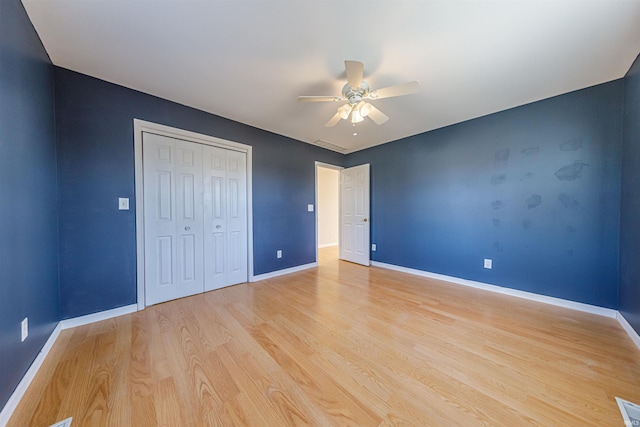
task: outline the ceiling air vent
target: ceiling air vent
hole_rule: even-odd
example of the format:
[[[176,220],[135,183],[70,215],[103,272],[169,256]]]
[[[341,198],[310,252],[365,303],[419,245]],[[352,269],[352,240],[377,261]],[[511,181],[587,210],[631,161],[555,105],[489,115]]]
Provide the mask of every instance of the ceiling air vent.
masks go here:
[[[334,151],[341,153],[346,153],[348,150],[345,148],[329,142],[322,140],[317,140],[313,142],[312,143],[312,144],[318,146]]]

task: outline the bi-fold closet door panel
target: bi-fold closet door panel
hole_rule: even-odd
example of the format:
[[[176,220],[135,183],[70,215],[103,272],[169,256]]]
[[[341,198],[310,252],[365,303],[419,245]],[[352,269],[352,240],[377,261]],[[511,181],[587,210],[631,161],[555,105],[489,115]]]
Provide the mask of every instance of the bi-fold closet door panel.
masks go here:
[[[148,305],[203,292],[204,288],[203,257],[202,146],[188,142],[145,133],[143,154],[144,168],[145,261],[146,303]]]
[[[247,238],[246,153],[239,152],[144,132],[143,137],[145,268],[145,304],[149,305],[247,281]]]
[[[204,206],[204,229],[205,275],[207,279],[205,285],[205,290],[211,290],[226,286],[245,282],[247,278],[247,170],[246,153],[214,147],[206,146],[204,150],[204,185],[205,189]]]

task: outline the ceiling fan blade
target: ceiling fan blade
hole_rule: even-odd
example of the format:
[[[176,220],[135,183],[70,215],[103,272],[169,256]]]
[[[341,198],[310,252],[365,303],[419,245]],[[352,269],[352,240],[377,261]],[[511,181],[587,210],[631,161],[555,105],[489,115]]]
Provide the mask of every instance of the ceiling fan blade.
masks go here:
[[[361,87],[362,83],[363,75],[363,63],[358,61],[354,61],[346,60],[345,63],[346,74],[349,86],[355,89]]]
[[[369,94],[368,98],[373,99],[380,99],[399,96],[407,95],[417,93],[419,90],[419,81],[412,81],[406,83],[387,87],[379,89],[373,91]]]
[[[367,116],[373,120],[377,125],[380,125],[384,123],[389,120],[389,117],[387,116],[378,109],[372,105],[371,104],[367,104],[369,110]]]
[[[325,125],[325,127],[334,127],[342,118],[340,112],[337,112]]]
[[[333,102],[342,101],[345,99],[344,98],[337,96],[300,96],[296,99],[300,102]]]

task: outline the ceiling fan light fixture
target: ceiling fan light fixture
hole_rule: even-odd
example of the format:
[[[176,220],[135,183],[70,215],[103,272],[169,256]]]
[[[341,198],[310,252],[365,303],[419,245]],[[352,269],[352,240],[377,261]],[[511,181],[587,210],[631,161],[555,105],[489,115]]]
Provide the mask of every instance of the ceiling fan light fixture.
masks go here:
[[[349,116],[350,111],[351,113],[351,106],[348,104],[346,104],[344,105],[338,109],[338,113],[339,113],[341,118],[346,120]]]
[[[361,122],[364,120],[364,117],[361,115],[359,110],[357,109],[353,109],[351,115],[351,121],[353,124]]]
[[[371,105],[367,103],[362,103],[359,107],[358,109],[359,113],[363,118],[368,116],[371,110]]]

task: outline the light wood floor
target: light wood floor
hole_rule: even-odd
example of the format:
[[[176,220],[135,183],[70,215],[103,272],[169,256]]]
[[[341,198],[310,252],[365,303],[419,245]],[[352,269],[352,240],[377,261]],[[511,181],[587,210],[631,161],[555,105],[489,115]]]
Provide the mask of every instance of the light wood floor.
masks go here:
[[[389,426],[394,425],[441,426],[588,426],[624,426],[614,396],[640,403],[640,353],[615,320],[371,267],[367,268],[335,260],[335,249],[321,250],[320,267],[278,278],[236,286],[147,308],[141,312],[64,331],[10,421],[9,427],[46,426],[72,415],[74,426],[190,426],[231,425],[272,426],[303,425]]]

